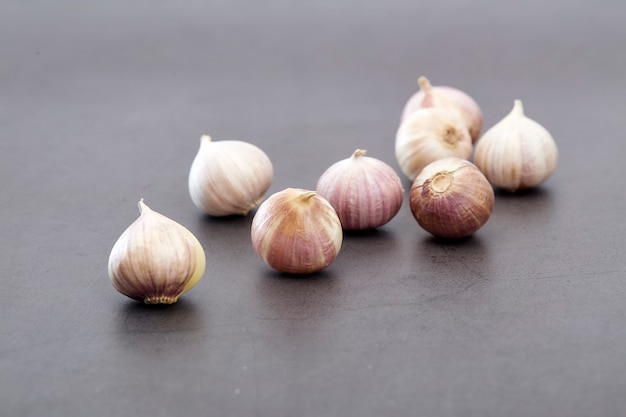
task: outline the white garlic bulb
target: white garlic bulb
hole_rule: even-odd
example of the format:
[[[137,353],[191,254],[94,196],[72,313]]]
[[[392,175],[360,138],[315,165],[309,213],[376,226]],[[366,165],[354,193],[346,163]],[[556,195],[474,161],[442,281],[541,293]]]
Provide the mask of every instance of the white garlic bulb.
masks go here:
[[[375,158],[365,156],[366,150],[357,149],[351,157],[337,162],[327,169],[319,179],[316,188],[317,193],[327,199],[336,210],[344,230],[361,230],[374,229],[387,223],[397,214],[402,205],[404,192],[400,179],[396,173],[389,165]]]
[[[436,160],[448,157],[457,157],[465,159],[470,159],[472,152],[472,141],[468,129],[456,115],[444,109],[432,107],[430,108],[423,108],[412,113],[402,122],[396,134],[395,145],[395,154],[399,165],[403,173],[412,181],[425,166]]]
[[[192,163],[189,175],[189,192],[192,200],[196,206],[212,216],[246,215],[261,202],[273,179],[273,167],[269,158],[260,148],[247,142],[231,140],[217,141],[212,141],[208,135],[202,135],[199,150]]]
[[[251,229],[251,238],[254,249],[260,258],[277,271],[295,274],[306,274],[319,271],[329,266],[335,259],[342,245],[343,233],[339,217],[330,203],[314,191],[300,189],[288,188],[270,196],[258,208],[253,219]]]
[[[482,227],[488,220],[493,210],[495,198],[493,188],[477,167],[468,160],[452,157],[435,161],[425,167],[415,179],[410,191],[410,206],[412,214],[421,227],[435,236],[443,238],[454,239],[469,236]]]
[[[447,86],[432,86],[429,80],[425,77],[421,76],[418,80],[420,90],[411,96],[405,105],[402,112],[401,122],[410,114],[424,107],[442,107],[457,113],[467,127],[472,138],[472,142],[476,142],[480,134],[483,124],[483,118],[481,109],[475,100],[465,92],[455,88]]]
[[[206,260],[204,251],[196,237],[185,227],[163,215],[150,209],[141,199],[139,203],[140,216],[124,231],[114,245],[109,258],[108,271],[114,287],[121,293],[133,299],[150,304],[171,304],[177,301],[179,297],[197,284],[205,272]]]
[[[556,144],[551,135],[542,125],[524,115],[523,106],[521,100],[515,100],[513,110],[499,122],[492,127],[481,137],[476,146],[474,157],[474,162],[493,186],[510,191],[529,188],[539,185],[550,177],[556,168],[558,157],[558,150]]]

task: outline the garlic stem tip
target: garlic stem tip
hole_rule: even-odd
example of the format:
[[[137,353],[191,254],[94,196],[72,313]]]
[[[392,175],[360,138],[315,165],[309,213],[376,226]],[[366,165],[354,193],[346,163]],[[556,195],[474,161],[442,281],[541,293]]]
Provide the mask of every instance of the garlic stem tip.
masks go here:
[[[144,198],[141,198],[138,203],[138,205],[140,213],[142,213],[145,209],[149,209],[149,208],[144,202]]]
[[[352,158],[357,158],[362,156],[366,154],[367,150],[363,149],[359,149],[355,150],[352,156],[354,157]]]
[[[301,194],[301,199],[305,201],[310,199],[313,197],[317,194],[316,191],[306,191]]]
[[[211,136],[207,134],[202,134],[200,140],[202,141],[211,142],[212,140]]]
[[[524,115],[524,112],[522,100],[518,99],[514,100],[514,106],[512,112],[515,114],[520,115]]]
[[[418,84],[423,91],[426,92],[430,91],[432,88],[432,86],[429,80],[424,76],[420,76],[418,80]]]

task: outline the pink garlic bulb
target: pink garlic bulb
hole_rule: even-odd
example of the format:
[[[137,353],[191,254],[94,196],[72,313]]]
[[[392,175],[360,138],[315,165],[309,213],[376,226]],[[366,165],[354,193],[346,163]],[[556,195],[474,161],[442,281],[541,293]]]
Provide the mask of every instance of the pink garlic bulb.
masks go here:
[[[467,127],[470,133],[472,140],[472,144],[476,142],[482,129],[483,123],[482,111],[474,99],[464,92],[458,89],[447,86],[432,86],[426,77],[421,76],[418,80],[420,90],[411,96],[407,102],[402,112],[401,118],[401,122],[410,114],[422,108],[435,107],[441,107],[456,113]]]
[[[327,267],[334,261],[340,250],[343,238],[343,233],[340,221],[335,210],[327,200],[313,191],[303,189],[287,188],[272,195],[259,206],[253,219],[251,229],[251,238],[254,250],[263,261],[277,271],[294,274],[307,274],[319,271]]]
[[[415,179],[410,191],[409,198],[411,211],[414,217],[422,228],[437,237],[449,239],[457,239],[471,235],[483,226],[488,220],[493,210],[495,198],[492,186],[478,168],[470,162],[459,158],[451,157],[435,161],[424,168]]]
[[[388,223],[400,210],[403,200],[404,191],[399,177],[389,165],[375,158],[365,156],[366,150],[357,149],[351,157],[337,162],[328,168],[319,179],[316,188],[317,193],[327,199],[335,209],[345,230],[364,230],[373,229]]]

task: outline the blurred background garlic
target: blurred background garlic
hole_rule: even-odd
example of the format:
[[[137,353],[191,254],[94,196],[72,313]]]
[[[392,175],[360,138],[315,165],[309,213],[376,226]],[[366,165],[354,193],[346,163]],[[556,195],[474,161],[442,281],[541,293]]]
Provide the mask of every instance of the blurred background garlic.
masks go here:
[[[208,135],[203,135],[201,139],[200,148],[191,165],[188,184],[191,198],[196,206],[212,216],[246,215],[261,202],[273,179],[273,166],[269,158],[260,148],[247,142],[231,140],[217,141],[212,141]]]
[[[163,215],[150,209],[141,199],[139,203],[140,216],[124,231],[114,245],[109,258],[108,271],[114,287],[121,293],[133,299],[149,304],[171,304],[177,301],[179,297],[197,284],[201,279],[205,271],[206,261],[204,251],[196,237],[185,227]]]
[[[417,110],[407,116],[400,125],[396,134],[395,145],[395,153],[397,161],[403,173],[412,181],[425,166],[436,160],[448,157],[457,157],[465,159],[471,158],[473,148],[471,138],[468,130],[459,117],[446,109],[431,107]]]
[[[513,108],[511,112],[487,131],[480,139],[476,145],[474,157],[474,162],[493,186],[510,191],[529,188],[539,185],[550,177],[556,168],[558,157],[558,150],[556,144],[551,135],[542,125],[524,115],[522,100],[515,100]]]
[[[254,249],[260,258],[277,271],[295,274],[306,274],[319,271],[329,266],[335,259],[342,245],[343,232],[339,217],[330,203],[314,191],[291,188],[287,188],[268,197],[258,208],[253,219],[251,229],[251,238]]]
[[[452,157],[438,160],[425,167],[415,179],[410,191],[410,207],[414,217],[422,228],[437,237],[453,239],[469,236],[482,227],[488,220],[493,210],[495,199],[493,189],[485,177],[475,165],[466,160]]]
[[[445,86],[432,86],[429,80],[425,77],[421,76],[418,80],[420,90],[411,96],[405,105],[402,112],[401,118],[401,122],[410,114],[422,108],[429,107],[440,107],[456,113],[461,118],[468,129],[473,143],[478,139],[483,125],[483,118],[481,109],[475,100],[466,93],[456,88]]]
[[[347,230],[359,230],[374,229],[387,223],[397,214],[402,205],[404,192],[400,179],[396,173],[389,165],[375,158],[365,156],[366,150],[357,149],[351,157],[337,162],[328,168],[319,179],[316,188],[317,193],[327,199],[336,210],[343,228]]]

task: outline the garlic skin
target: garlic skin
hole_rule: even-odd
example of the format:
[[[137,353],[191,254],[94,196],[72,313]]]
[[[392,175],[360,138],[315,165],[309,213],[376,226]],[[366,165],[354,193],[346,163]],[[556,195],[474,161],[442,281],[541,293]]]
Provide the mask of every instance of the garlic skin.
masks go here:
[[[540,124],[524,115],[522,100],[515,100],[513,108],[511,112],[487,131],[479,140],[475,149],[474,162],[493,186],[510,191],[530,188],[541,184],[551,176],[556,168],[558,157],[557,145],[549,132]]]
[[[138,204],[141,215],[122,234],[114,245],[109,257],[108,272],[113,285],[117,291],[133,299],[149,304],[174,304],[182,294],[188,291],[200,281],[205,271],[206,261],[204,250],[195,236],[185,227],[163,215],[150,209],[141,199]]]
[[[432,86],[429,80],[422,75],[418,80],[420,90],[411,96],[405,105],[402,112],[401,118],[401,122],[410,114],[422,108],[429,107],[441,107],[457,113],[461,118],[469,130],[473,144],[477,141],[483,126],[483,117],[481,109],[477,103],[473,98],[463,91],[449,86]]]
[[[343,230],[338,216],[330,203],[314,191],[294,188],[287,188],[268,197],[258,208],[253,219],[251,229],[251,239],[255,251],[262,260],[277,271],[294,274],[306,274],[319,271],[329,266],[335,259],[341,247],[343,238]]]
[[[190,196],[195,205],[208,214],[213,216],[246,215],[261,202],[273,179],[273,166],[268,156],[258,147],[246,142],[232,140],[212,141],[210,136],[204,134],[201,138],[200,148],[192,163],[189,174],[188,185]]]
[[[316,188],[317,193],[328,200],[335,209],[344,230],[364,230],[373,229],[383,225],[390,221],[399,211],[403,202],[404,190],[400,179],[396,173],[389,165],[375,158],[365,156],[366,150],[357,149],[351,157],[337,162],[328,168],[319,179]]]
[[[418,110],[407,116],[398,129],[395,141],[395,155],[402,172],[412,181],[425,166],[436,160],[448,157],[470,158],[473,150],[472,141],[468,130],[457,116],[442,108],[431,107]]]
[[[477,167],[467,160],[456,158],[446,158],[434,162],[425,167],[415,179],[409,194],[411,211],[414,217],[422,228],[437,237],[451,239],[463,238],[472,234],[482,227],[488,220],[493,210],[495,198],[493,188]]]

